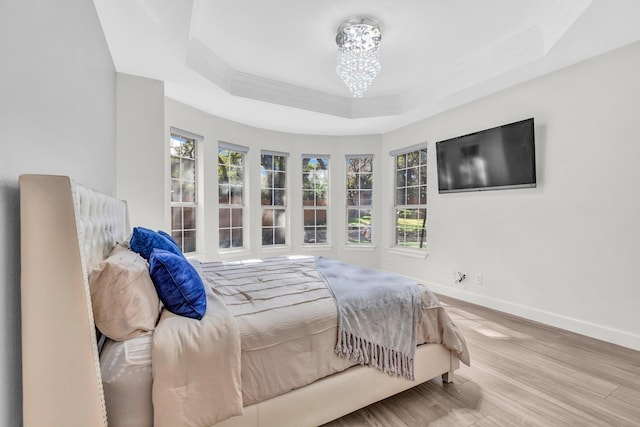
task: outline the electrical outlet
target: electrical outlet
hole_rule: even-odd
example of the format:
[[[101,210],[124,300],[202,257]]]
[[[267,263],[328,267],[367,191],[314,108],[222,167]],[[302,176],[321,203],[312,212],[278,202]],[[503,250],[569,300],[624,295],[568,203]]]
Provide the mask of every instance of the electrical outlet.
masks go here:
[[[478,285],[482,285],[483,283],[483,276],[480,274],[476,274],[475,279],[475,284]]]

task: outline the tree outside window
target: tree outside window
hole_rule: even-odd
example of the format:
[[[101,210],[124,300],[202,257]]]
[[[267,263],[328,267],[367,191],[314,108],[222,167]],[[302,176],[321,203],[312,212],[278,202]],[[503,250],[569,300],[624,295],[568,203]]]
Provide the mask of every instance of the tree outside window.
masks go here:
[[[326,244],[328,241],[328,173],[329,161],[328,157],[316,157],[310,156],[302,158],[303,210],[304,238],[304,243],[309,244]]]
[[[346,161],[346,181],[347,193],[346,206],[347,212],[347,243],[356,245],[359,244],[371,244],[372,240],[372,209],[373,203],[372,199],[373,191],[373,156],[347,156]]]
[[[396,191],[395,202],[395,246],[426,250],[426,226],[427,204],[427,150],[425,148],[395,155],[395,187]]]
[[[196,251],[196,213],[197,209],[196,190],[196,139],[172,131],[170,139],[171,183],[171,235],[182,251],[186,253]]]
[[[286,245],[286,176],[287,170],[286,165],[287,157],[284,155],[276,155],[262,152],[261,157],[261,182],[262,232],[262,246]]]
[[[221,147],[218,149],[218,189],[219,197],[218,201],[219,205],[219,247],[224,249],[231,248],[240,248],[244,246],[244,240],[243,235],[244,227],[243,223],[244,213],[244,165],[245,153]]]

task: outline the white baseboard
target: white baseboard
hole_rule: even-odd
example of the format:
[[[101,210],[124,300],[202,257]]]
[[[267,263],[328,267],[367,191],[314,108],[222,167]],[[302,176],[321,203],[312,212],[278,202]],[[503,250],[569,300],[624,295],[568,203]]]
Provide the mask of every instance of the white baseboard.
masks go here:
[[[506,301],[435,283],[416,280],[421,283],[425,283],[432,291],[440,294],[497,310],[580,334],[635,350],[640,350],[640,335],[577,319],[538,309],[513,303]]]

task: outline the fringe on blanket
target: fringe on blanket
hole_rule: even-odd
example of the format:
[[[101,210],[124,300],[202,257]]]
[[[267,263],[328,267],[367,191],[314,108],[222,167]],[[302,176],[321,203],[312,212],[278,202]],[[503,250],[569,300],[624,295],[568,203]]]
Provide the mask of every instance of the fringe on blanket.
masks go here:
[[[342,329],[338,334],[338,340],[335,348],[335,352],[338,356],[358,363],[362,365],[370,366],[390,375],[398,377],[401,376],[411,381],[415,380],[414,373],[414,359],[412,355],[403,354],[402,352],[372,343],[355,335]]]

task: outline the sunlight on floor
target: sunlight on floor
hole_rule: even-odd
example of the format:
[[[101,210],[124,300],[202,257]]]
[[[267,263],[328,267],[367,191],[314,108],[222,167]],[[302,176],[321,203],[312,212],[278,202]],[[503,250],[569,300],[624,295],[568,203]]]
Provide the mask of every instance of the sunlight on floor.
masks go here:
[[[483,335],[491,338],[502,339],[510,339],[511,337],[491,329],[485,328],[474,328],[475,331]]]

